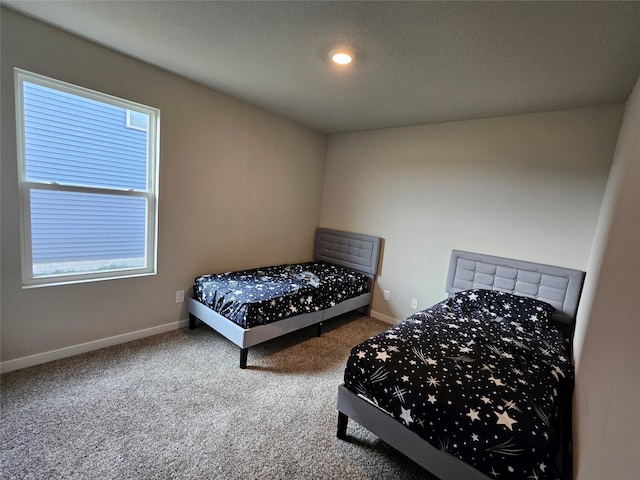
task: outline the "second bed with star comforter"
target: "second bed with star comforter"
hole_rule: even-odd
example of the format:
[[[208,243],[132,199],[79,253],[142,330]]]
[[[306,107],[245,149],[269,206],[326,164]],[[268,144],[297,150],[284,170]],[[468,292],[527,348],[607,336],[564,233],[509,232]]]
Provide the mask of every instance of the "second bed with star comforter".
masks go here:
[[[470,290],[457,293],[452,297],[412,316],[390,329],[353,348],[345,370],[345,386],[401,422],[434,446],[457,457],[492,478],[545,479],[558,477],[556,454],[558,450],[561,405],[569,399],[573,388],[573,367],[570,361],[569,342],[550,320],[554,307],[535,299],[490,290]]]
[[[321,261],[289,264],[265,267],[241,271],[199,276],[194,281],[194,296],[197,300],[245,329],[278,321],[291,316],[314,312],[332,307],[346,300],[368,292],[369,288],[368,277],[364,274],[343,266]]]

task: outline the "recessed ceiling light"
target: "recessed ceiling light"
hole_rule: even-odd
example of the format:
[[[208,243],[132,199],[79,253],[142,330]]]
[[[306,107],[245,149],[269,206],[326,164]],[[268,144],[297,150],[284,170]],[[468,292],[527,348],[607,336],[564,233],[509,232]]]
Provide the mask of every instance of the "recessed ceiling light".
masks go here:
[[[329,56],[334,63],[341,65],[346,65],[352,63],[355,58],[355,54],[351,51],[346,49],[335,49],[330,52]]]

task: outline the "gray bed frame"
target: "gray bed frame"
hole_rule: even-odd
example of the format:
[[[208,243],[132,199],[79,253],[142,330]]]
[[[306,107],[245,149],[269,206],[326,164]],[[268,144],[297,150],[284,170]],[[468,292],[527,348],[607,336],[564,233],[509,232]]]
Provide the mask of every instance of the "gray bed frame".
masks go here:
[[[457,250],[452,250],[446,288],[449,297],[460,291],[472,289],[486,289],[503,291],[542,300],[555,306],[554,320],[567,332],[572,333],[584,279],[586,273],[578,270]],[[338,421],[337,438],[345,440],[349,417],[442,480],[489,480],[487,476],[455,457],[436,448],[398,421],[340,384],[337,399]],[[559,455],[563,478],[572,479],[571,430],[571,398],[565,401],[561,437],[562,450]]]
[[[317,335],[321,337],[323,321],[353,310],[364,309],[369,313],[373,291],[373,285],[377,271],[381,241],[379,237],[324,228],[317,228],[314,246],[314,260],[332,263],[347,267],[366,274],[369,278],[369,292],[342,302],[333,307],[324,310],[293,316],[271,323],[245,329],[193,298],[188,298],[189,328],[194,329],[198,319],[240,347],[240,368],[246,368],[248,351],[250,347],[300,329],[313,325],[318,325]]]

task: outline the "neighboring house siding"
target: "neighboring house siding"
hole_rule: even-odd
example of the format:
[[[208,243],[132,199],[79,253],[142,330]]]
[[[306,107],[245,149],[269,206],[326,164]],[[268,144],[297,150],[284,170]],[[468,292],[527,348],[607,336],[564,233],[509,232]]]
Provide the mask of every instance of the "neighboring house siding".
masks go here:
[[[126,109],[67,94],[27,83],[24,88],[27,179],[31,181],[44,181],[114,188],[144,190],[147,184],[147,131],[128,127]],[[61,260],[60,251],[64,250],[64,259],[68,261],[93,259],[86,251],[100,252],[99,258],[122,258],[145,257],[145,236],[146,204],[143,198],[113,196],[113,200],[97,214],[95,208],[90,208],[96,196],[89,193],[64,192],[48,190],[34,190],[31,196],[33,263]],[[55,214],[74,211],[74,215]],[[58,252],[54,258],[49,255],[52,251]],[[55,170],[50,166],[55,159]]]
[[[146,203],[144,198],[136,198],[113,196],[110,204],[105,207],[104,196],[45,190],[36,190],[31,195],[32,235],[32,256],[34,264],[51,262],[91,260],[122,258],[140,258],[145,256],[145,237]],[[67,215],[55,216],[62,210],[75,213],[71,216]],[[96,203],[101,206],[99,210],[94,207]]]

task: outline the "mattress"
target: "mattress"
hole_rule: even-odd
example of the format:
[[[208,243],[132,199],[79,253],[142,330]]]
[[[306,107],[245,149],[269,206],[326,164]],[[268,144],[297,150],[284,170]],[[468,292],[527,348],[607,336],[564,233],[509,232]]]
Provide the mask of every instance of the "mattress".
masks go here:
[[[332,307],[348,299],[362,295],[369,291],[369,281],[366,275],[349,268],[326,262],[306,262],[297,264],[287,264],[240,271],[199,276],[194,281],[194,298],[228,319],[245,328],[271,323],[291,316],[314,312]]]
[[[492,478],[533,479],[558,478],[556,455],[558,448],[560,406],[569,399],[573,388],[573,368],[570,361],[569,342],[551,321],[553,307],[536,299],[487,290],[471,290],[457,293],[451,298],[415,314],[392,328],[353,348],[347,363],[344,378],[346,387],[390,415],[437,448],[459,458]]]

